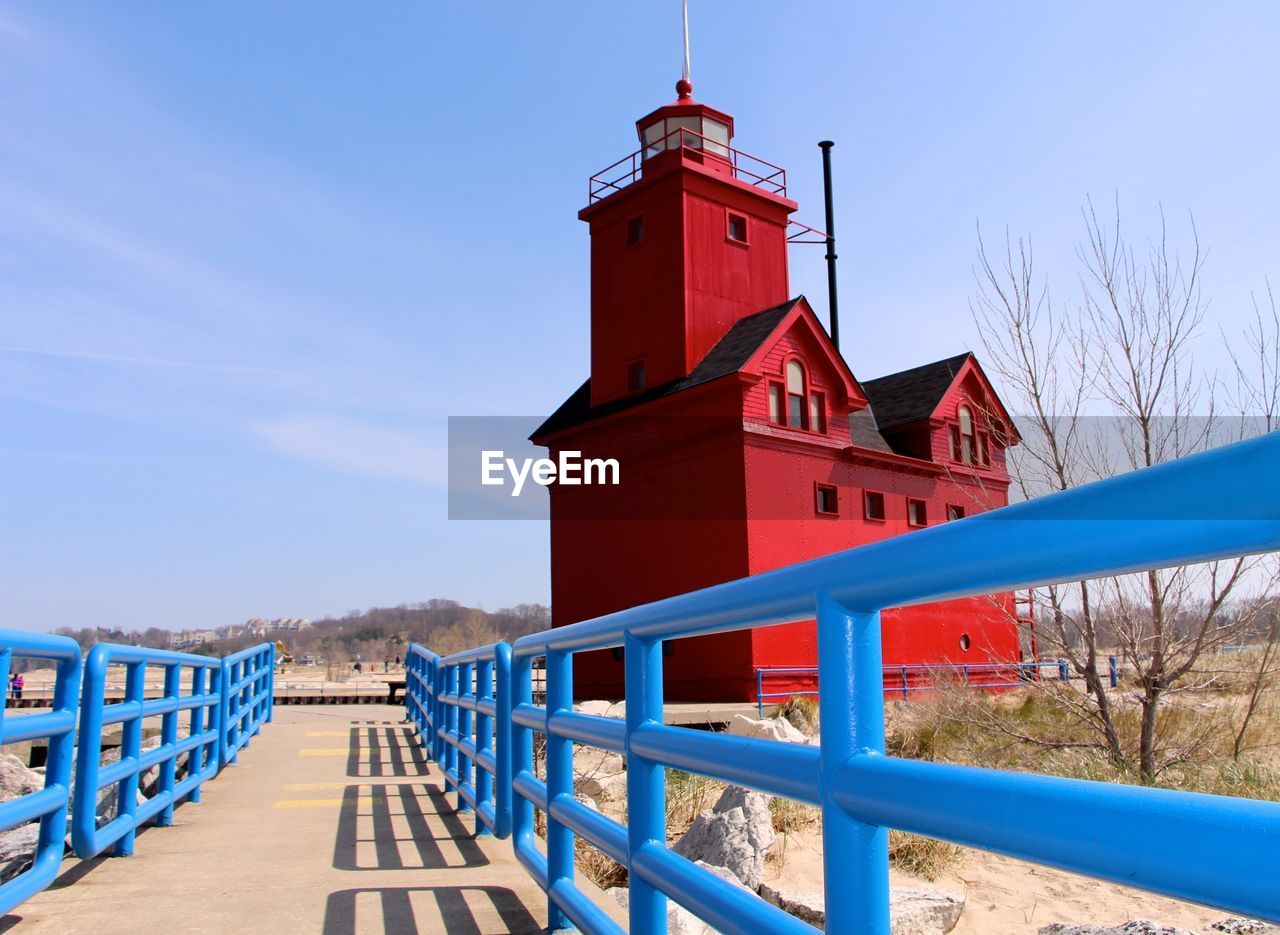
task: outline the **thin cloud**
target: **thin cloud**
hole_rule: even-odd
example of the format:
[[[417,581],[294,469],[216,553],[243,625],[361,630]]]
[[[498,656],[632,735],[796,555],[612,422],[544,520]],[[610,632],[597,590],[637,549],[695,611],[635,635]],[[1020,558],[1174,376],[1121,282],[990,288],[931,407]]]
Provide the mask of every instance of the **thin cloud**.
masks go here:
[[[386,479],[407,480],[430,486],[443,487],[447,484],[447,459],[444,442],[432,443],[425,437],[427,433],[387,429],[347,420],[306,416],[296,416],[255,425],[251,428],[254,434],[276,450],[298,459],[345,472]]]
[[[12,345],[0,345],[0,353],[84,360],[123,364],[222,372],[250,373],[277,376],[293,376],[293,371],[247,365],[212,363],[101,353],[59,349],[37,348]]]

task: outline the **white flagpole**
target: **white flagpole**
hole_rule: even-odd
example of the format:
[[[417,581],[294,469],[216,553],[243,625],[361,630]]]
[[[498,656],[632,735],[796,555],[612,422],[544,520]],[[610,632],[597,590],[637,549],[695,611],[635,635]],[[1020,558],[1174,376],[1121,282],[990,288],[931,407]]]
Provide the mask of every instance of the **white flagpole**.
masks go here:
[[[682,0],[683,22],[683,51],[684,55],[682,76],[685,81],[691,82],[690,50],[689,37],[688,12],[688,0]]]

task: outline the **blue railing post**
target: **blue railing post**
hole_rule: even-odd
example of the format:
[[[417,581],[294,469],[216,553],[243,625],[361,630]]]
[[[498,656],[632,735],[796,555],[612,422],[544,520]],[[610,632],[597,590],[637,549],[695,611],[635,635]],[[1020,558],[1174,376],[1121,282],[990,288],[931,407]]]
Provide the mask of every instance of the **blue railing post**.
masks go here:
[[[191,696],[206,695],[209,691],[214,669],[196,667],[191,670]],[[188,759],[188,775],[197,771],[203,773],[207,765],[207,750],[205,744],[201,743],[192,750]],[[202,704],[191,708],[189,714],[189,736],[197,737],[204,732],[204,719],[206,708]],[[197,785],[188,795],[188,803],[199,803],[201,799],[201,785]]]
[[[1115,655],[1108,656],[1109,674],[1109,683],[1111,688],[1117,688],[1119,677],[1117,659]]]
[[[478,660],[475,666],[475,695],[477,707],[474,719],[474,729],[476,753],[476,765],[473,783],[475,789],[476,809],[475,831],[477,835],[486,835],[490,833],[482,817],[485,807],[493,808],[492,798],[493,788],[491,775],[482,765],[484,760],[494,756],[493,735],[493,720],[480,706],[494,700],[493,681],[494,666],[492,660]]]
[[[458,745],[456,749],[457,759],[457,780],[458,802],[455,811],[462,812],[471,811],[470,806],[463,797],[462,788],[472,786],[472,766],[471,759],[462,747]],[[474,702],[473,685],[473,666],[469,663],[463,663],[452,668],[456,679],[455,694],[458,701],[466,699]],[[472,712],[468,707],[457,706],[454,709],[458,719],[455,740],[472,740]]]
[[[518,858],[535,853],[534,805],[523,795],[513,793],[510,800],[512,841]],[[533,729],[519,723],[512,717],[510,721],[510,773],[513,786],[518,777],[535,775],[533,754]],[[521,705],[532,705],[532,657],[512,654],[510,662],[510,694],[507,708],[509,713]],[[545,888],[545,880],[537,880]]]
[[[496,812],[494,834],[501,839],[511,834],[512,785],[513,773],[511,708],[512,704],[512,654],[510,645],[501,641],[495,648],[494,671],[495,682],[494,693],[497,714],[494,725],[495,761],[496,770],[495,783]]]
[[[763,707],[764,703],[763,694],[763,668],[757,668],[756,673],[757,703],[758,717],[763,720],[764,714]]]
[[[546,816],[547,825],[548,903],[548,929],[553,932],[569,927],[569,921],[556,900],[556,888],[572,889],[574,885],[574,833],[552,815],[550,806],[559,795],[573,799],[573,740],[552,733],[550,721],[557,712],[572,711],[572,655],[568,651],[549,651],[546,656],[546,776],[548,810]]]
[[[48,754],[42,788],[25,795],[18,795],[0,804],[0,831],[6,831],[32,821],[39,821],[38,836],[30,868],[0,884],[0,914],[7,913],[24,901],[47,887],[57,876],[63,859],[76,732],[76,712],[82,668],[80,649],[75,642],[65,637],[7,630],[0,632],[0,688],[6,685],[14,657],[52,661],[56,667],[52,706],[49,711],[6,719],[7,692],[0,696],[0,745],[48,738]]]
[[[663,685],[662,640],[641,639],[629,634],[625,637],[624,650],[627,760],[628,852],[632,858],[645,846],[666,847],[665,768],[661,763],[642,756],[631,748],[634,731],[647,724],[663,724]],[[629,924],[631,935],[663,935],[667,929],[667,896],[636,873],[629,880]]]
[[[117,816],[127,818],[128,829],[115,845],[114,856],[128,856],[133,853],[136,830],[136,815],[138,804],[139,772],[136,767],[130,776],[118,785],[117,806]],[[145,664],[141,662],[131,662],[126,665],[126,678],[125,703],[137,707],[140,714],[145,698]],[[142,720],[140,716],[125,721],[122,730],[120,753],[120,761],[132,760],[136,765],[141,755]]]
[[[1058,662],[1059,679],[1063,682],[1069,682],[1069,670],[1067,661],[1061,658]]]
[[[884,757],[884,697],[879,613],[853,613],[820,592],[817,599],[818,662],[823,691],[819,698],[819,726],[821,742],[820,777],[826,904],[826,929],[830,932],[856,932],[862,935],[889,935],[889,887],[887,829],[851,818],[836,801],[834,793],[838,777],[852,757]]]
[[[162,716],[161,737],[161,746],[170,747],[176,746],[178,738],[178,726],[182,668],[178,662],[165,665],[164,671],[163,694],[166,705],[172,702],[172,710],[166,710]],[[170,826],[173,820],[174,804],[172,800],[176,774],[176,756],[166,759],[161,763],[156,795],[168,797],[169,802],[156,817],[156,825],[161,826]]]

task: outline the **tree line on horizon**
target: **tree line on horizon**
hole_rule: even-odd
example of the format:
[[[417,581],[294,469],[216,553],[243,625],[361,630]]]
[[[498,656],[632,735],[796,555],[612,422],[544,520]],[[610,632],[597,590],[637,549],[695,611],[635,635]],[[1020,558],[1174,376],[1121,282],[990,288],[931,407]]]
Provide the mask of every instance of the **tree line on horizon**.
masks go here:
[[[220,639],[185,651],[212,656],[222,656],[262,642],[280,640],[295,660],[307,655],[339,665],[356,661],[377,665],[389,659],[403,661],[407,645],[414,641],[443,654],[499,640],[510,640],[551,627],[551,609],[543,604],[523,603],[493,611],[467,606],[453,600],[436,598],[423,602],[350,611],[342,616],[316,620],[309,629],[257,636],[247,635]],[[98,642],[122,643],[167,650],[171,631],[156,626],[132,632],[117,628],[61,627],[52,632],[74,639],[85,652]]]

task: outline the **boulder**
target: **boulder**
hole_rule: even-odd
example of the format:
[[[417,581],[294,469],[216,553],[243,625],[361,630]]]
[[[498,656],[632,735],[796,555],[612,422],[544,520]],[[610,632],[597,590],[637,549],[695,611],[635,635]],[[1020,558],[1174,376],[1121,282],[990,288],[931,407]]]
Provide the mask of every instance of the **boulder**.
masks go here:
[[[736,786],[730,786],[725,790],[712,808],[701,813],[673,848],[675,852],[694,862],[702,861],[713,866],[727,868],[751,891],[757,891],[763,878],[766,853],[775,841],[768,796]]]
[[[1267,923],[1253,919],[1237,917],[1229,917],[1209,925],[1210,930],[1228,933],[1232,935],[1259,935],[1274,932],[1275,928]]]
[[[718,935],[718,931],[709,926],[688,910],[668,897],[667,904],[667,935]],[[746,889],[736,875],[724,867],[713,866],[698,860],[698,865],[719,877],[739,887]],[[629,907],[629,889],[625,887],[610,888],[607,892],[624,908]]]
[[[728,734],[752,738],[761,738],[774,741],[803,744],[808,743],[808,738],[785,718],[754,719],[744,715],[734,715],[728,726]]]
[[[1117,926],[1101,926],[1089,924],[1073,924],[1055,923],[1041,927],[1038,931],[1039,935],[1197,935],[1189,930],[1161,925],[1145,920],[1131,920]]]
[[[609,803],[626,801],[626,781],[625,762],[621,756],[610,751],[587,747],[578,747],[574,754],[574,792],[592,798],[596,806],[601,807]]]
[[[775,885],[761,884],[759,894],[767,902],[822,930],[825,926],[825,904],[824,895],[821,891],[805,890],[784,890]]]
[[[33,864],[34,852],[39,836],[39,822],[32,822],[4,832],[0,834],[0,884],[13,879],[28,869]]]
[[[949,932],[955,927],[964,909],[965,898],[963,894],[933,886],[921,885],[892,889],[890,902],[891,932],[895,935],[932,935]]]
[[[612,702],[600,700],[588,700],[574,704],[574,710],[579,713],[595,716],[616,718],[621,719],[625,717],[625,702]]]
[[[893,888],[890,898],[890,930],[893,935],[944,935],[956,926],[964,907],[965,899],[962,894],[932,886]],[[768,902],[819,929],[825,928],[825,901],[823,892],[813,890],[795,891],[782,889],[775,884],[765,884],[760,887],[760,895]]]
[[[38,791],[44,788],[45,776],[29,768],[17,757],[11,754],[0,754],[0,804]]]

